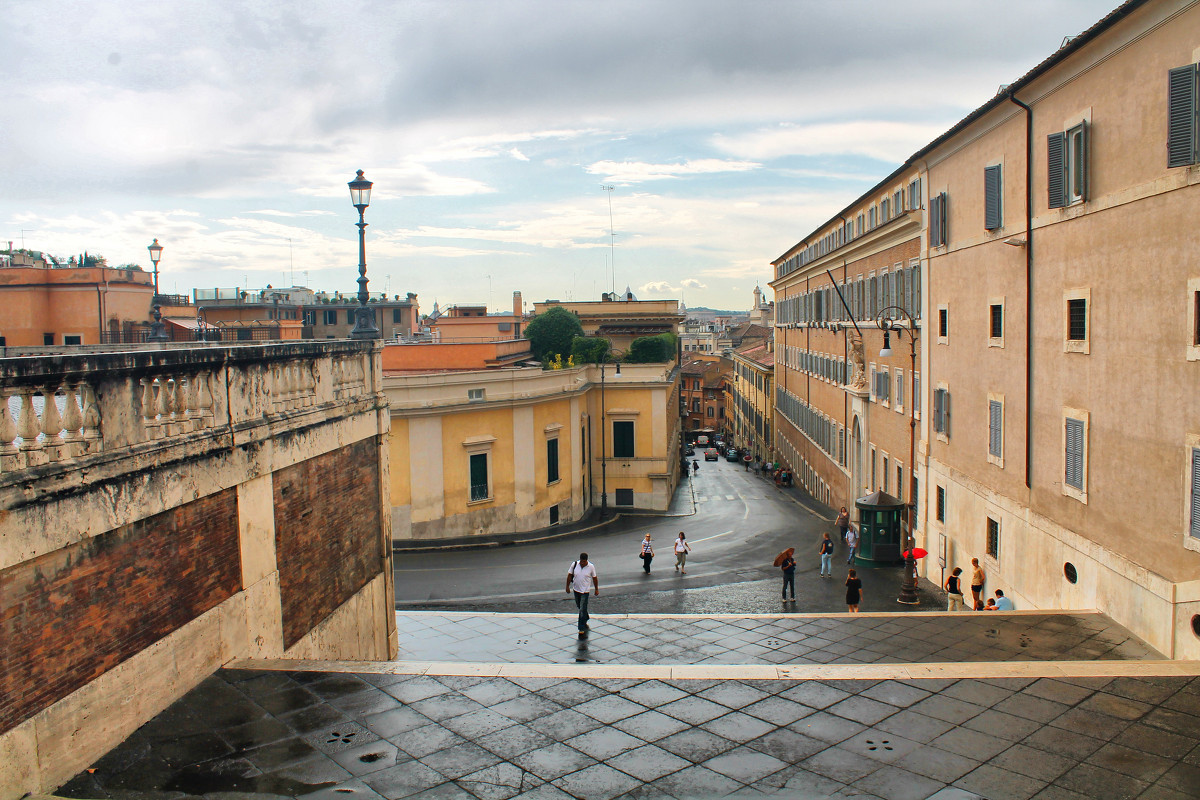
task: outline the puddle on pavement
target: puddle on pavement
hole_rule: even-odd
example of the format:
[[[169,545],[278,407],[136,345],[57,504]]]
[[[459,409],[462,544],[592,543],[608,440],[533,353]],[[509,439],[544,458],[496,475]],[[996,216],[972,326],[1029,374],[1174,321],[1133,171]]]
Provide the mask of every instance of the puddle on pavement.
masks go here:
[[[186,771],[175,776],[163,789],[167,791],[180,791],[195,795],[223,792],[252,792],[299,797],[336,786],[336,782],[324,782],[312,784],[275,776],[244,777],[214,774],[210,772],[198,773],[190,773]]]

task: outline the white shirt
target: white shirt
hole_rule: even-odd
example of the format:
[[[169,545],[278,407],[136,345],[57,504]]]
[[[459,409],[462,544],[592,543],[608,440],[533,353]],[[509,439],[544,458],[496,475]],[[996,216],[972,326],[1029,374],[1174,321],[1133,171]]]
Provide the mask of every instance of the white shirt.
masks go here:
[[[849,547],[855,547],[857,543],[857,534],[853,528],[847,530],[845,541]]]
[[[594,590],[593,580],[597,575],[594,563],[589,561],[586,566],[582,566],[577,562],[573,563],[571,570],[573,573],[572,587],[573,591],[581,593],[587,593]]]
[[[680,538],[675,540],[674,547],[675,552],[679,553],[682,552],[686,552],[690,549],[688,545],[684,539]]]

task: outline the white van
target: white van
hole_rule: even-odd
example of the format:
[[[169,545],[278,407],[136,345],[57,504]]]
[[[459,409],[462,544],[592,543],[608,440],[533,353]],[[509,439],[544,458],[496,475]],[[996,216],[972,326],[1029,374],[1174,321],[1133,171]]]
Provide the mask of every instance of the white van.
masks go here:
[[[706,435],[701,435],[696,438],[696,443],[695,441],[697,447],[707,447],[709,444],[709,439]]]

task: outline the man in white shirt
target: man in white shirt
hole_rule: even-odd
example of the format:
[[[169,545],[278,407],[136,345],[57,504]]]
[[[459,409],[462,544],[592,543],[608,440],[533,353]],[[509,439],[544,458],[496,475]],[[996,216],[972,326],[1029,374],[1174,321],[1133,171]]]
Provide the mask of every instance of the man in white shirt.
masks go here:
[[[575,602],[579,610],[578,621],[578,630],[581,635],[589,630],[588,621],[590,617],[588,610],[588,600],[592,590],[597,597],[599,593],[597,572],[594,565],[588,561],[588,553],[581,553],[578,561],[572,564],[567,576],[566,591],[574,593]]]
[[[844,536],[848,551],[847,564],[853,564],[858,544],[858,532],[852,524],[845,530]]]

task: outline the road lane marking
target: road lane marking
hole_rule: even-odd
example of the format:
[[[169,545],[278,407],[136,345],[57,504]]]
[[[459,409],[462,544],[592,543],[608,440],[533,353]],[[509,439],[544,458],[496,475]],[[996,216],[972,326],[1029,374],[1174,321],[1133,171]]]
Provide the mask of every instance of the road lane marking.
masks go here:
[[[722,533],[699,539],[693,539],[688,541],[692,543],[701,542],[727,535],[734,533],[735,531],[731,530]]]

